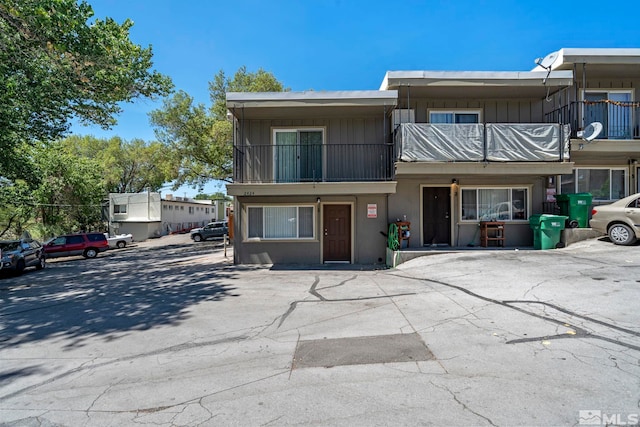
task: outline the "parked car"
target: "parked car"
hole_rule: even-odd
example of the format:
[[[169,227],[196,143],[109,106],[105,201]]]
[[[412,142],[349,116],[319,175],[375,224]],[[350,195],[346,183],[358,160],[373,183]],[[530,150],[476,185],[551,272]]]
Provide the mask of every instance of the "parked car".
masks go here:
[[[38,271],[46,267],[45,254],[43,247],[38,241],[31,239],[18,239],[10,240],[0,241],[0,269],[12,271],[16,274],[22,274],[25,268],[30,267],[35,267]]]
[[[133,243],[133,237],[131,233],[125,234],[121,234],[109,237],[108,233],[103,233],[107,239],[110,248],[122,248],[126,247],[128,243]]]
[[[45,244],[44,248],[47,258],[52,258],[68,256],[81,255],[87,258],[95,258],[100,253],[109,249],[109,244],[104,234],[96,232],[94,233],[84,233],[63,235],[56,237]]]
[[[612,242],[619,245],[630,245],[640,238],[640,193],[636,193],[613,203],[606,205],[595,206],[592,211],[592,218],[589,223],[592,229],[608,235]]]
[[[197,242],[204,240],[215,238],[221,238],[228,233],[228,222],[212,222],[201,228],[195,228],[190,231],[190,238]]]

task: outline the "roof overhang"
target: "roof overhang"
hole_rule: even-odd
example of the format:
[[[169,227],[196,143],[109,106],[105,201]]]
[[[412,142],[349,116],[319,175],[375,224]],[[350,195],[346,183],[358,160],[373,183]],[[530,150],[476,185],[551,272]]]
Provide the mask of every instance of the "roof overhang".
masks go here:
[[[402,92],[409,92],[417,96],[440,97],[489,97],[493,98],[512,97],[545,97],[548,90],[555,91],[573,85],[573,74],[572,70],[548,72],[544,71],[513,72],[487,71],[388,71],[381,85],[381,90],[390,89],[397,89],[402,97]]]
[[[228,108],[253,107],[301,107],[324,106],[328,107],[345,106],[395,105],[397,98],[397,91],[391,90],[380,90],[378,91],[323,91],[285,92],[228,92],[226,96]]]
[[[568,174],[572,173],[573,169],[573,162],[488,162],[486,163],[468,162],[399,162],[396,165],[396,173],[398,176],[419,175],[475,175],[494,176],[498,175],[541,176]]]
[[[374,182],[341,182],[329,183],[325,182],[319,183],[235,183],[227,184],[227,194],[231,196],[310,196],[335,195],[374,194],[392,194],[396,192],[397,181],[388,181],[380,182],[376,181]]]
[[[409,86],[422,87],[426,86],[451,87],[493,87],[515,86],[519,87],[526,86],[540,86],[542,80],[546,78],[546,84],[553,86],[568,86],[573,84],[573,75],[571,71],[552,72],[547,78],[547,71],[542,71],[515,72],[456,71],[391,71],[387,72],[380,88],[382,91],[391,88],[397,89],[402,86]]]
[[[291,116],[322,115],[342,114],[347,111],[363,114],[379,114],[394,108],[397,104],[398,93],[394,90],[373,91],[315,91],[293,92],[230,92],[226,93],[227,101],[227,108],[238,118]]]
[[[564,48],[557,51],[557,56],[555,60],[551,65],[551,70],[569,70],[573,68],[573,64],[594,64],[617,65],[627,65],[640,64],[640,48]],[[546,70],[538,65],[531,72],[538,72]]]

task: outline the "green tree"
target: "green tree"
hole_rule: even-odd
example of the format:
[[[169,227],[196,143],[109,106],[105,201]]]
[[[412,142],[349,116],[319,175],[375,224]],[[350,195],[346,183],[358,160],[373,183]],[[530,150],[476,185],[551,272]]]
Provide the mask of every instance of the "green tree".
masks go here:
[[[129,38],[129,32],[133,24],[129,19],[120,24],[109,18],[92,20],[93,10],[85,1],[67,0],[0,0],[0,170],[4,176],[12,177],[21,175],[20,165],[24,158],[17,155],[16,148],[21,142],[49,141],[59,138],[68,130],[70,119],[75,116],[80,122],[97,124],[107,128],[115,123],[115,116],[122,108],[119,103],[129,102],[139,97],[167,96],[173,86],[170,79],[152,69],[152,50],[135,44]]]
[[[38,182],[34,185],[33,196],[33,201],[37,211],[37,216],[42,228],[39,235],[48,235],[64,232],[79,230],[99,229],[102,225],[102,206],[105,194],[101,179],[102,171],[97,161],[69,153],[61,142],[55,142],[46,146],[42,144],[34,145],[31,149],[33,162],[35,166],[34,173],[38,178]]]
[[[177,175],[177,163],[175,159],[175,155],[162,144],[156,141],[148,143],[140,139],[125,141],[118,137],[113,137],[109,139],[99,139],[92,136],[70,136],[61,142],[68,153],[96,160],[102,172],[102,182],[106,193],[121,193],[130,192],[137,193],[148,189],[158,192],[165,183],[174,180]]]
[[[229,196],[222,192],[217,192],[212,194],[208,194],[204,193],[198,194],[193,198],[196,200],[219,200],[232,201],[233,199]]]
[[[33,219],[35,204],[33,197],[33,188],[30,184],[23,180],[18,180],[12,181],[0,178],[0,238],[7,237],[18,237],[33,223]]]
[[[207,107],[201,103],[196,104],[191,96],[183,91],[179,91],[164,101],[162,108],[152,111],[150,117],[158,139],[176,152],[180,161],[178,177],[174,183],[174,188],[186,184],[201,188],[211,180],[231,181],[233,170],[232,159],[233,153],[232,138],[233,140],[232,123],[226,119],[226,93],[230,91],[245,92],[279,92],[287,90],[272,74],[261,69],[254,73],[247,72],[246,67],[241,67],[230,80],[221,69],[209,85],[211,106]]]

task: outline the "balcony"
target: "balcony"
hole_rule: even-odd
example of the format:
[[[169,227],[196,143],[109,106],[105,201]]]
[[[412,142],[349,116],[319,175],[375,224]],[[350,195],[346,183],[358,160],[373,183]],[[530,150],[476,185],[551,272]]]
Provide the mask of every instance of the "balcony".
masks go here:
[[[569,159],[569,126],[557,124],[497,124],[493,123],[483,124],[442,124],[407,123],[399,125],[395,133],[395,139],[398,150],[398,160],[405,162],[560,162]]]
[[[234,182],[242,184],[269,183],[304,183],[327,182],[356,182],[389,181],[393,180],[393,145],[389,144],[306,144],[280,145],[268,144],[264,145],[248,145],[236,146],[234,152]]]
[[[599,122],[603,124],[603,131],[596,139],[628,140],[633,139],[640,139],[640,102],[620,102],[607,100],[587,101],[573,102],[550,112],[544,116],[547,123],[569,124],[571,128],[571,138],[577,138],[577,131],[583,128],[590,123]]]

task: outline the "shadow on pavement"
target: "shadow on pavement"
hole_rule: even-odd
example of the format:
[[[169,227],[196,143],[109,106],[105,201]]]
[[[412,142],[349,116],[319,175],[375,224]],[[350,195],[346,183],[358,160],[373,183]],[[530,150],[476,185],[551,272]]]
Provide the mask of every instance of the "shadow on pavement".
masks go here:
[[[52,260],[44,270],[0,281],[0,349],[55,337],[71,339],[65,348],[81,347],[86,339],[98,336],[107,341],[115,340],[123,333],[136,330],[147,330],[158,326],[176,324],[188,318],[190,306],[207,301],[218,301],[231,296],[238,296],[228,284],[235,274],[233,268],[225,267],[225,262],[211,256],[216,248],[204,246],[195,249],[189,245],[174,246],[135,251],[106,252],[95,259],[72,258]]]

